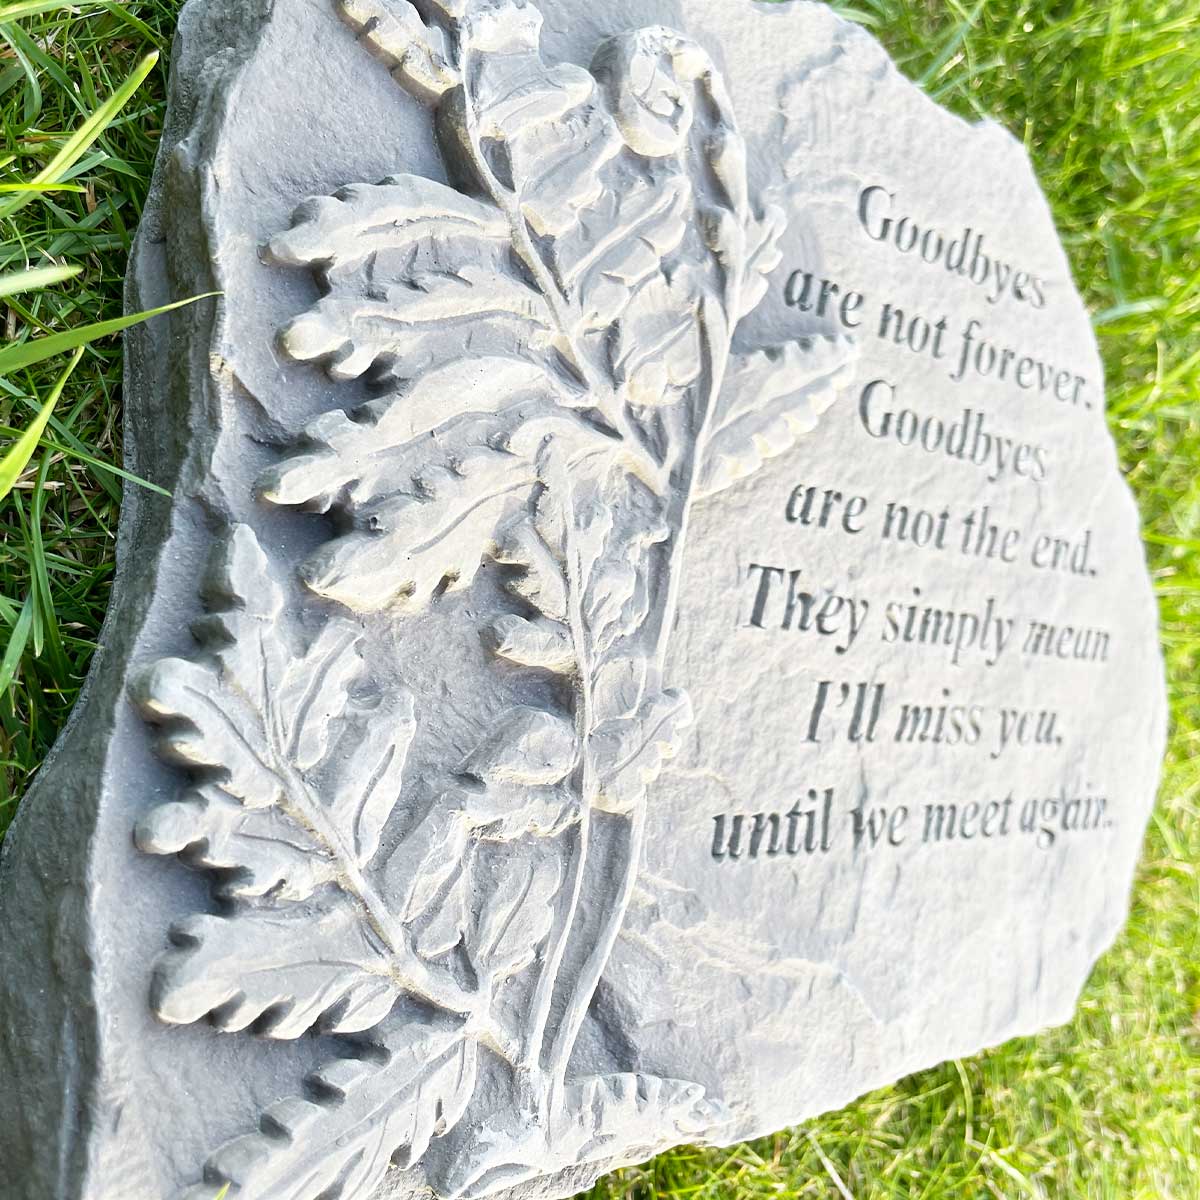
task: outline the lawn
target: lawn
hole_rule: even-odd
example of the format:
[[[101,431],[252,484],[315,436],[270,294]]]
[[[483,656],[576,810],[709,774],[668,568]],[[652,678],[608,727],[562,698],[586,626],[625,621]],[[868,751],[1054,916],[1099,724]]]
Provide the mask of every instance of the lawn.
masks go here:
[[[1161,800],[1149,833],[1128,930],[1094,972],[1072,1025],[916,1076],[804,1127],[728,1151],[678,1151],[600,1183],[594,1200],[800,1196],[838,1198],[1043,1197],[1184,1200],[1200,1196],[1200,968],[1200,504],[1200,8],[1196,0],[980,0],[865,0],[841,9],[877,32],[909,75],[950,108],[999,120],[1025,142],[1037,167],[1095,322],[1109,377],[1110,422],[1140,507],[1161,613],[1174,723]],[[145,62],[149,52],[167,52],[178,5],[172,0],[76,5],[11,2],[0,10],[0,318],[0,438],[15,439],[30,426],[70,364],[64,353],[21,368],[4,359],[10,345],[120,316],[123,268],[145,194],[162,117],[163,66]],[[38,447],[0,506],[0,624],[0,833],[69,712],[88,666],[109,593],[120,496],[120,341],[110,335],[92,341],[64,387]],[[13,271],[72,264],[80,273],[49,286],[5,295]],[[125,103],[98,137],[67,142],[128,81]]]

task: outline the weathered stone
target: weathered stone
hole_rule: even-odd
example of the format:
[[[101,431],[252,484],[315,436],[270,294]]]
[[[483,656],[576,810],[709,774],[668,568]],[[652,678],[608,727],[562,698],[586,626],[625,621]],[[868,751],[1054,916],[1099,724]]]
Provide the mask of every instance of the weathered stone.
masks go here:
[[[421,0],[193,0],[182,17],[164,147],[129,280],[133,308],[216,289],[224,295],[150,324],[129,338],[128,465],[173,492],[171,502],[131,489],[123,516],[118,587],[85,699],[13,826],[0,873],[0,1161],[20,1200],[236,1196],[248,1200],[569,1194],[605,1170],[687,1140],[723,1144],[803,1119],[910,1071],[1068,1018],[1088,969],[1118,931],[1155,786],[1165,721],[1155,616],[1132,507],[1105,427],[1101,363],[1046,207],[1021,147],[999,128],[955,120],[900,77],[872,38],[817,4],[761,5],[731,0]]]

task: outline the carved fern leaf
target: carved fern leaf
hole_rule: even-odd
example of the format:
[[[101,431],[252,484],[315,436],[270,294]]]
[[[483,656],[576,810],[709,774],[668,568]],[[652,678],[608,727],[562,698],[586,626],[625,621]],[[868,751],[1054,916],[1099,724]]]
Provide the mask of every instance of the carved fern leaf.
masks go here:
[[[273,503],[324,512],[343,500],[362,507],[378,496],[392,494],[431,461],[451,460],[466,436],[473,435],[480,444],[501,436],[509,426],[494,417],[507,410],[516,415],[551,411],[558,404],[567,404],[573,397],[540,367],[517,358],[486,355],[454,361],[429,371],[395,392],[366,405],[352,417],[339,409],[323,414],[305,429],[304,446],[260,479],[260,494]]]
[[[491,344],[499,351],[537,358],[539,350],[548,349],[555,330],[553,313],[545,297],[511,267],[511,231],[501,209],[469,197],[448,186],[423,177],[402,174],[378,185],[356,184],[335,196],[312,199],[297,211],[292,229],[271,241],[270,254],[280,263],[313,267],[327,294],[314,308],[296,318],[281,336],[284,349],[297,360],[323,362],[334,379],[356,378],[378,364],[403,377],[443,363],[448,330],[457,330],[477,345]]]
[[[768,460],[787,451],[812,430],[849,381],[853,364],[851,344],[838,338],[816,338],[734,357],[716,410],[696,491],[697,498],[713,495],[757,471]]]
[[[567,1084],[555,1119],[547,1129],[527,1124],[509,1130],[510,1121],[500,1114],[484,1125],[449,1165],[442,1191],[455,1200],[480,1200],[538,1178],[547,1159],[574,1164],[602,1162],[618,1165],[641,1161],[666,1148],[708,1133],[728,1119],[723,1104],[706,1096],[703,1086],[675,1079],[630,1073],[605,1076],[587,1076]]]
[[[740,292],[740,303],[736,312],[736,319],[740,320],[755,310],[767,294],[770,277],[783,260],[783,254],[779,243],[787,227],[786,212],[777,205],[767,203],[762,214],[751,217],[746,228],[746,252]]]
[[[692,724],[694,718],[690,699],[686,693],[675,689],[667,689],[643,697],[630,714],[600,722],[591,734],[589,746],[596,765],[597,791],[596,803],[603,811],[628,814],[645,800],[647,789],[661,774],[665,763],[678,752],[682,731]]]
[[[497,657],[519,666],[542,669],[557,674],[566,674],[576,667],[576,655],[569,628],[564,622],[542,617],[527,619],[515,614],[508,614],[498,619],[492,626],[493,650]]]
[[[555,1142],[570,1147],[574,1162],[610,1161],[630,1163],[641,1161],[666,1148],[711,1132],[726,1117],[723,1105],[707,1097],[702,1085],[675,1079],[630,1073],[615,1075],[586,1077],[569,1085],[563,1108],[564,1120],[555,1133]]]
[[[368,1056],[336,1060],[307,1079],[308,1095],[283,1100],[264,1111],[258,1132],[235,1140],[211,1156],[205,1170],[205,1183],[188,1190],[179,1200],[213,1200],[228,1185],[229,1195],[249,1200],[344,1200],[372,1195],[394,1165],[402,1169],[420,1160],[432,1139],[458,1122],[475,1089],[478,1055],[476,1043],[462,1037],[460,1030],[431,1024],[413,1015],[403,1028],[391,1032]]]
[[[249,911],[232,918],[204,915],[188,919],[172,928],[172,939],[177,947],[160,965],[152,997],[158,1018],[174,1024],[191,1024],[211,1015],[213,1024],[226,1032],[239,1032],[262,1020],[259,1032],[277,1039],[297,1039],[328,1013],[330,1030],[346,1033],[371,1029],[386,1017],[400,992],[400,982],[390,974],[388,956],[351,904],[334,891],[322,903]]]
[[[496,723],[492,731],[467,759],[462,771],[486,783],[510,783],[527,786],[549,785],[562,781],[572,769],[578,757],[578,742],[574,726],[564,718],[541,709],[517,708],[503,715]]]
[[[558,858],[535,846],[530,856],[509,850],[497,861],[490,863],[479,878],[485,889],[467,940],[468,953],[477,976],[490,982],[510,977],[532,963],[539,947],[549,933],[553,917],[553,901],[561,883],[561,865]]]
[[[579,817],[579,800],[569,781],[580,759],[580,743],[574,724],[564,716],[536,708],[518,707],[501,714],[488,734],[469,755],[459,771],[457,791],[444,796],[442,802],[462,812],[469,823],[485,840],[508,840],[528,834],[544,837],[560,832]]]
[[[458,81],[458,75],[448,60],[448,48],[445,36],[437,26],[426,26],[408,0],[343,0],[341,7],[347,21],[362,34],[363,40],[386,64],[400,83],[420,99],[437,100]],[[439,4],[448,16],[451,6]]]
[[[147,717],[163,727],[159,747],[168,758],[205,776],[205,781],[182,800],[158,806],[139,824],[138,841],[150,853],[183,853],[195,864],[230,872],[222,886],[233,894],[255,894],[285,887],[289,899],[304,899],[327,878],[333,852],[341,847],[361,864],[373,856],[382,824],[394,804],[414,723],[410,696],[355,698],[351,690],[362,671],[358,631],[351,623],[332,619],[303,652],[295,652],[280,635],[282,593],[250,528],[239,525],[229,535],[212,572],[210,592],[217,610],[196,625],[204,652],[195,660],[167,659],[154,664],[135,684],[134,695]],[[356,754],[357,771],[333,775],[328,799],[319,802],[307,782],[307,774],[321,767],[335,749]],[[302,817],[305,807],[320,811],[329,845],[316,845]],[[282,845],[286,872],[264,863]],[[291,835],[280,839],[263,836],[290,828]],[[303,857],[311,861],[311,877],[305,877]]]
[[[452,876],[461,869],[469,847],[469,826],[460,813],[450,806],[438,804],[431,808],[388,857],[381,869],[381,886],[390,898],[391,906],[406,924],[418,921],[435,907]]]
[[[306,563],[301,576],[314,591],[355,608],[375,611],[401,599],[413,606],[426,605],[439,591],[465,588],[473,581],[506,515],[528,495],[536,482],[536,472],[528,459],[484,446],[450,466],[430,469],[408,485],[413,490],[380,498],[365,506],[365,528],[333,540]]]
[[[401,924],[373,885],[370,868],[385,824],[397,802],[405,759],[414,728],[412,699],[407,694],[359,699],[353,691],[362,669],[356,628],[334,617],[302,653],[293,652],[282,615],[282,594],[268,561],[248,526],[234,528],[220,551],[211,582],[213,613],[196,628],[203,649],[197,659],[168,659],[155,664],[136,685],[135,696],[148,718],[162,726],[162,751],[197,774],[197,785],[180,800],[155,807],[137,827],[137,842],[146,853],[180,854],[192,865],[221,872],[219,890],[233,902],[227,915],[202,915],[179,924],[157,970],[152,1002],[161,1020],[187,1024],[208,1016],[222,1029],[237,1031],[257,1022],[261,1032],[280,1038],[296,1038],[322,1019],[341,1033],[375,1026],[406,987],[466,1011],[471,1005],[456,986],[440,991],[406,944]]]
[[[263,479],[262,494],[272,502],[346,514],[352,527],[305,570],[311,588],[354,607],[374,610],[400,597],[422,605],[444,587],[469,585],[483,556],[499,549],[486,533],[527,500],[541,447],[552,434],[573,469],[590,457],[623,459],[661,490],[668,465],[653,458],[648,435],[631,426],[627,408],[649,409],[677,402],[703,375],[703,297],[720,289],[721,270],[696,230],[697,200],[685,143],[698,119],[689,108],[669,147],[639,138],[610,111],[614,96],[627,94],[641,63],[622,59],[597,66],[600,79],[577,66],[545,64],[539,49],[541,16],[532,5],[506,2],[473,9],[458,32],[458,55],[471,54],[471,80],[445,90],[441,125],[446,155],[477,181],[482,199],[426,179],[400,175],[376,186],[357,185],[300,207],[292,229],[271,243],[276,260],[313,269],[327,295],[285,331],[283,346],[294,358],[324,362],[338,379],[381,370],[401,381],[396,391],[354,418],[330,413],[310,426],[302,452]],[[350,20],[384,61],[400,63],[415,32],[413,11],[382,1],[347,5]],[[594,414],[568,428],[552,424],[547,413],[573,408]],[[744,236],[753,218],[740,210],[735,217]],[[521,464],[481,450],[501,446]]]

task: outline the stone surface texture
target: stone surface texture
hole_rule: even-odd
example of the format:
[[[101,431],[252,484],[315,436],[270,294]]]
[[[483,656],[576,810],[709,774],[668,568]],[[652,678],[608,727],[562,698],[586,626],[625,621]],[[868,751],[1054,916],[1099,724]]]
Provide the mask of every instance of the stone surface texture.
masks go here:
[[[1089,322],[1025,153],[1004,130],[951,117],[902,78],[872,37],[815,3],[741,0],[191,0],[181,17],[163,145],[128,284],[130,308],[220,292],[128,336],[127,466],[173,494],[127,493],[112,609],[78,710],[18,814],[0,864],[0,1163],[18,1200],[303,1200],[570,1195],[605,1171],[685,1141],[724,1144],[800,1121],[910,1072],[1068,1019],[1091,966],[1119,931],[1158,776],[1166,720],[1155,611],[1133,509],[1105,424],[1102,372]]]

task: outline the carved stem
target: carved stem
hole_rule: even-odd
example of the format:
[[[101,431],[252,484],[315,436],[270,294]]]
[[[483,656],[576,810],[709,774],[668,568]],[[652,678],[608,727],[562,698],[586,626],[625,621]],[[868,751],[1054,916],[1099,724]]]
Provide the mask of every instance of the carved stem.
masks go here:
[[[586,744],[592,709],[590,665],[587,649],[587,634],[582,611],[582,575],[574,542],[575,524],[568,474],[559,466],[555,483],[564,499],[569,614],[580,679],[580,692],[575,717],[582,750],[574,778],[582,802],[570,897],[564,916],[551,933],[550,942],[532,1001],[532,1018],[522,1057],[523,1073],[528,1080],[536,1073],[545,1056],[545,1033],[561,966],[576,921],[591,842],[591,766]],[[630,431],[623,404],[613,404],[614,390],[604,381],[597,378],[577,343],[568,303],[536,248],[514,195],[500,183],[481,151],[475,103],[469,87],[471,46],[465,38],[459,45],[459,69],[463,82],[468,154],[481,184],[509,221],[515,248],[535,278],[572,353],[572,358],[605,415],[616,409],[624,422],[623,435]],[[634,455],[645,450],[635,438],[627,446]]]
[[[548,1061],[551,1095],[561,1096],[570,1059],[590,1003],[613,951],[640,869],[646,818],[645,800],[628,816],[628,841],[622,858],[616,899],[606,908],[605,919],[572,991]],[[660,675],[664,665],[667,645],[679,602],[681,567],[689,521],[692,495],[715,401],[721,389],[728,360],[728,322],[707,321],[700,317],[708,360],[693,453],[686,457],[685,478],[679,482],[681,493],[677,508],[678,532],[672,542],[667,564],[668,592],[662,607],[654,663]],[[717,325],[722,333],[714,339],[713,325]]]
[[[710,431],[712,415],[724,381],[729,359],[729,343],[733,333],[723,316],[720,321],[713,320],[711,312],[701,314],[700,319],[704,333],[704,342],[709,361],[706,373],[708,377],[704,404],[699,413],[692,455],[687,463],[685,480],[681,481],[682,495],[677,536],[671,546],[667,567],[668,593],[663,608],[657,639],[656,660],[660,666],[665,665],[667,645],[675,624],[682,587],[682,559],[690,527],[693,494],[700,467],[704,460]],[[719,340],[712,337],[712,325],[719,325],[724,334]]]
[[[743,261],[728,263],[723,312],[706,302],[698,315],[707,359],[690,455],[683,456],[675,511],[668,523],[677,530],[666,561],[667,595],[661,607],[653,660],[660,674],[664,666],[668,644],[675,622],[682,586],[682,558],[686,547],[694,486],[706,451],[712,414],[723,386],[728,363],[734,322],[739,311]],[[551,1094],[556,1099],[561,1095],[569,1062],[587,1011],[614,948],[640,869],[646,819],[645,801],[629,815],[628,841],[623,858],[617,900],[607,910],[604,922],[572,992],[550,1056]],[[716,123],[737,136],[730,99],[706,55],[703,66],[694,76],[708,93],[716,114]],[[716,183],[727,193],[743,229],[747,215],[744,196],[718,168],[713,171]]]
[[[543,1094],[553,1110],[562,1092],[567,1066],[587,1010],[615,944],[639,871],[645,824],[645,802],[628,816],[628,838],[619,867],[617,897],[607,910],[598,935],[569,994],[563,1017],[548,1045],[545,1034],[559,973],[577,921],[592,841],[594,784],[587,742],[592,710],[590,657],[582,603],[583,578],[574,541],[575,523],[569,483],[560,465],[554,484],[566,501],[565,542],[570,625],[581,679],[575,717],[582,750],[574,778],[582,803],[570,899],[562,920],[555,928],[533,998],[533,1016],[521,1063],[523,1076],[529,1081],[541,1066],[549,1075],[549,1092]],[[460,32],[456,62],[463,89],[467,152],[478,180],[509,221],[514,247],[536,280],[567,343],[574,363],[596,400],[598,409],[610,420],[635,459],[646,450],[621,397],[606,381],[598,380],[578,342],[569,304],[535,245],[516,197],[499,181],[483,154],[474,99],[470,89],[472,46]],[[696,315],[703,331],[707,360],[691,455],[684,455],[683,478],[677,481],[678,495],[670,501],[672,524],[677,531],[667,559],[668,590],[660,611],[654,658],[659,678],[679,600],[681,558],[686,541],[691,496],[707,436],[709,420],[723,382],[732,330],[728,319],[707,310]],[[721,119],[729,115],[727,102],[706,56],[702,67],[690,76],[705,85]],[[670,498],[669,460],[645,482]],[[726,311],[735,312],[738,281],[727,279]]]
[[[580,746],[580,759],[573,778],[581,799],[581,812],[573,864],[570,899],[562,919],[551,935],[551,945],[535,991],[532,1023],[526,1050],[528,1064],[531,1068],[543,1066],[546,1055],[545,1034],[561,966],[575,923],[582,895],[586,866],[591,846],[593,784],[591,761],[587,746],[593,711],[591,667],[583,609],[584,578],[575,538],[573,495],[566,470],[556,461],[554,485],[561,489],[566,501],[567,522],[564,532],[567,561],[566,576],[570,628],[576,652],[579,677],[579,694],[575,717]]]
[[[667,558],[667,595],[661,608],[653,661],[660,673],[664,668],[668,643],[674,626],[682,587],[682,560],[689,530],[694,487],[706,450],[713,413],[725,380],[733,331],[730,323],[740,304],[741,262],[726,282],[724,311],[718,314],[710,303],[698,314],[707,360],[691,454],[684,457],[683,479],[678,480],[677,530]],[[561,1094],[569,1061],[589,1005],[610,958],[639,872],[644,841],[646,802],[628,816],[630,829],[618,894],[619,900],[608,908],[602,929],[583,967],[560,1026],[550,1060],[552,1094]],[[723,119],[732,121],[728,105],[721,111],[722,92],[715,99]]]
[[[728,364],[733,321],[740,304],[742,261],[730,262],[722,311],[709,301],[697,314],[707,358],[690,453],[682,456],[682,476],[674,481],[677,490],[668,524],[677,530],[666,561],[667,594],[660,610],[653,660],[658,677],[664,668],[668,642],[675,623],[682,586],[682,559],[689,529],[693,491],[705,453],[712,415],[723,386]],[[550,1076],[549,1095],[552,1112],[560,1101],[570,1060],[587,1011],[614,948],[640,869],[646,820],[645,801],[626,817],[630,828],[619,866],[617,894],[607,909],[601,928],[576,980],[549,1051],[542,1059]],[[579,855],[569,917],[563,937],[564,947],[574,923],[583,886],[592,820],[590,797],[585,791]],[[729,100],[710,66],[698,75],[713,101],[719,123],[734,131]],[[728,190],[728,183],[715,172],[721,190]],[[728,199],[740,210],[740,197],[730,194]],[[736,213],[743,226],[747,213]],[[583,669],[585,689],[588,676]],[[561,963],[562,947],[556,961]],[[577,632],[577,645],[583,645]]]

